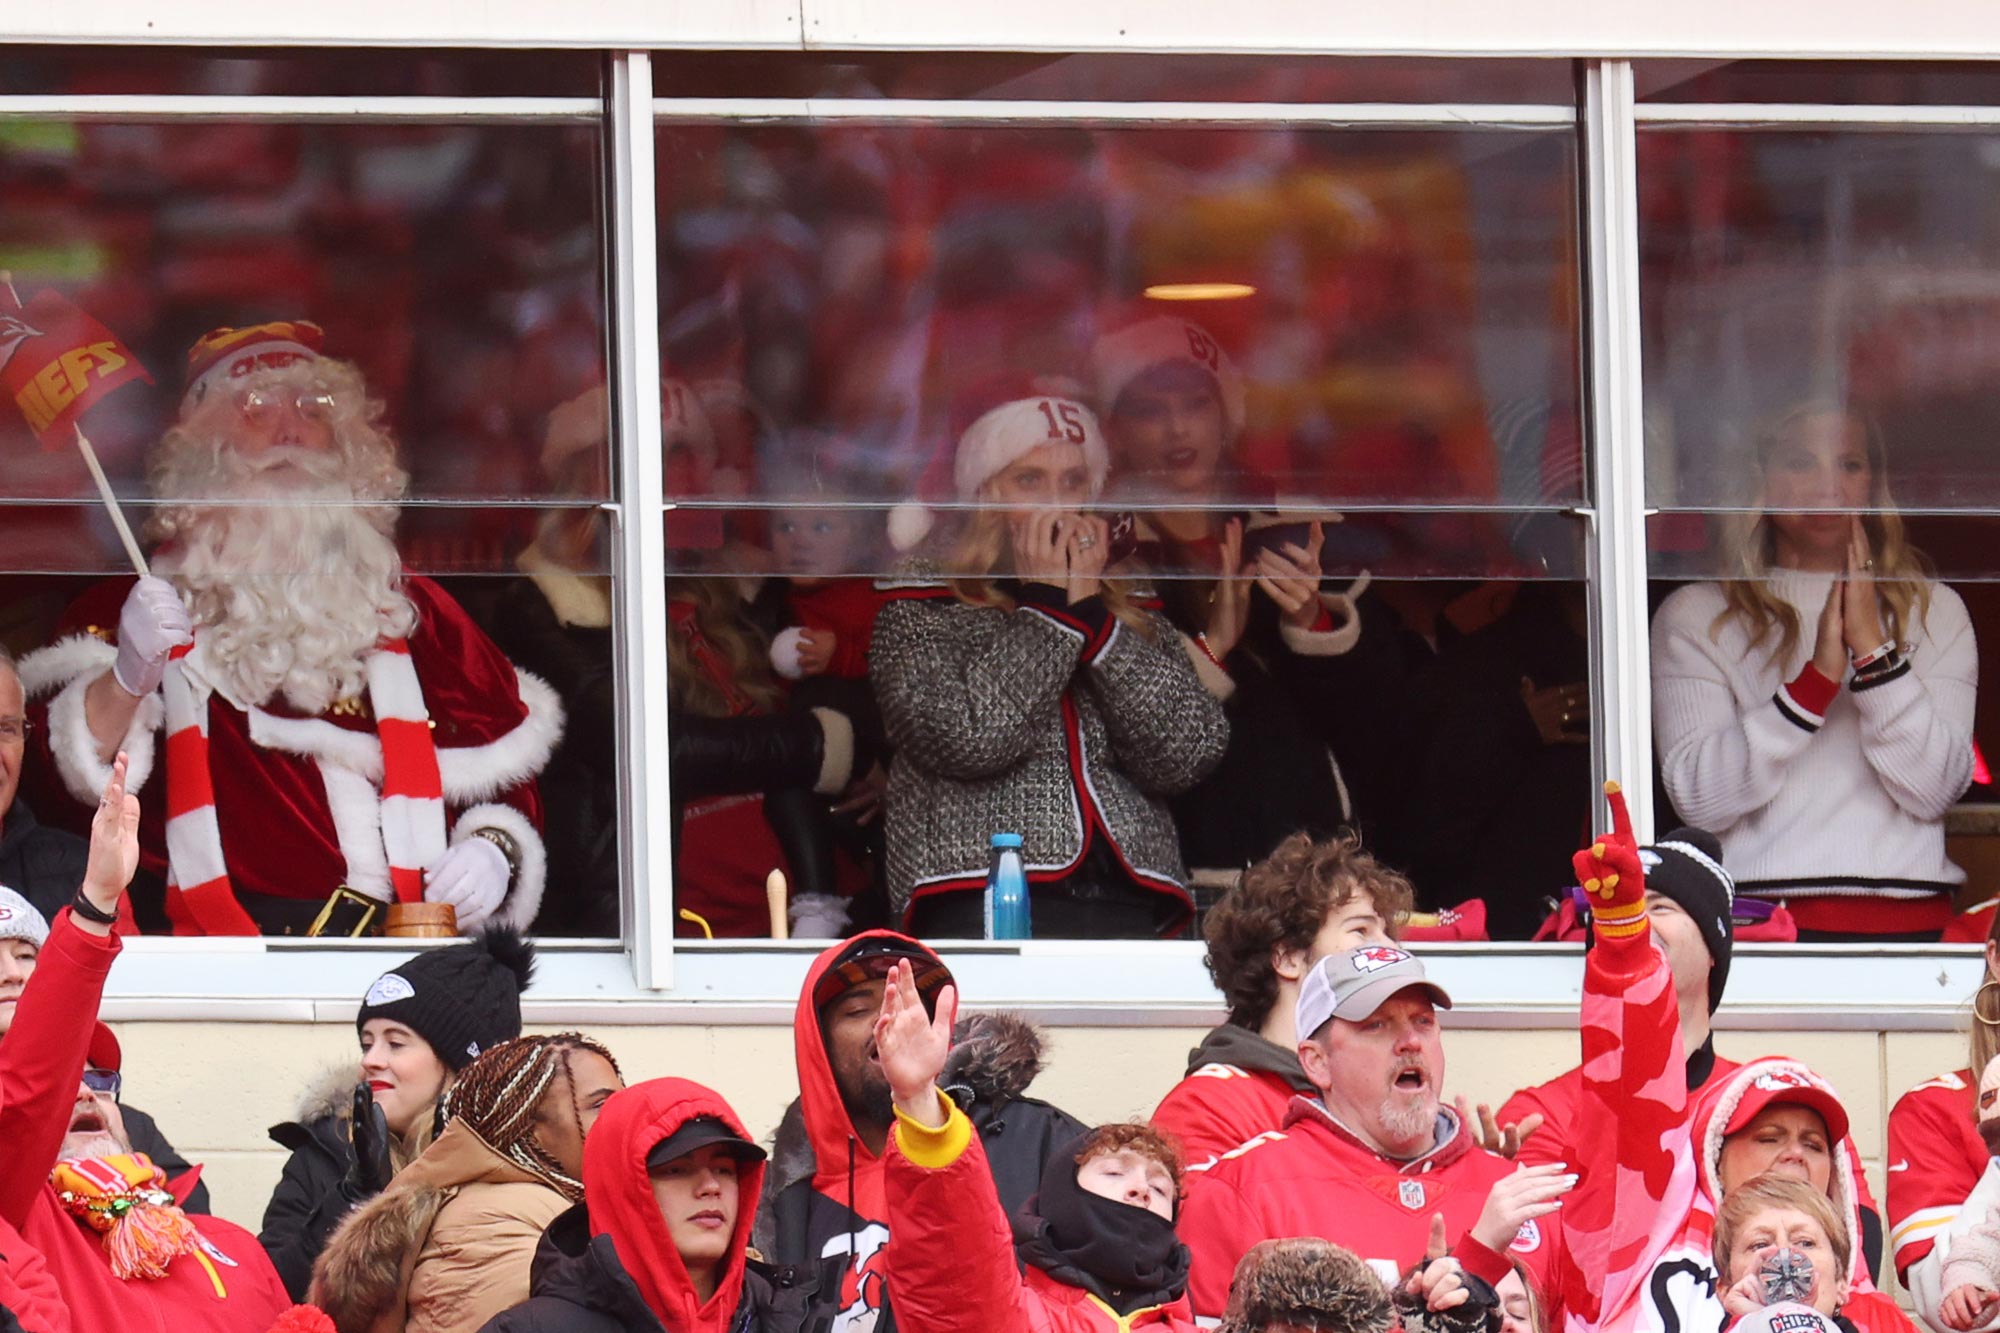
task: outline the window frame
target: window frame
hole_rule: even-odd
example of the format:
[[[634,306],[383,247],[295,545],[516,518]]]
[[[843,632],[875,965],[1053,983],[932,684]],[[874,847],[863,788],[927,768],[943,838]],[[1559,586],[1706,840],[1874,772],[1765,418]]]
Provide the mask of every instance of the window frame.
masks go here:
[[[1636,154],[1638,129],[1649,124],[1741,128],[1986,127],[2000,125],[2000,107],[1639,103],[1630,59],[1571,58],[1592,42],[1504,46],[1489,9],[1466,50],[1565,59],[1577,74],[1577,105],[1355,103],[1343,105],[675,98],[655,94],[651,54],[623,45],[674,19],[633,1],[590,16],[556,15],[514,1],[485,7],[476,28],[449,6],[350,7],[324,31],[274,38],[267,10],[233,0],[177,14],[166,39],[236,44],[365,45],[430,40],[452,45],[603,46],[608,67],[604,98],[0,96],[0,118],[598,122],[603,146],[615,495],[602,504],[616,531],[617,660],[625,725],[622,752],[623,939],[545,942],[545,974],[528,1006],[532,1021],[761,1023],[785,1021],[815,945],[757,941],[677,942],[669,838],[672,804],[666,712],[666,607],[658,376],[659,340],[654,129],[660,123],[755,121],[1271,125],[1449,129],[1574,127],[1579,189],[1586,503],[1570,511],[1587,523],[1594,773],[1644,775],[1627,789],[1638,834],[1653,829]],[[351,1017],[356,993],[406,942],[136,939],[110,987],[106,1014],[116,1018],[243,1018],[310,1021]],[[1978,950],[1964,946],[1747,946],[1740,949],[1725,1027],[1954,1030],[1978,975]],[[1167,1025],[1209,1023],[1221,1013],[1196,943],[1037,942],[947,948],[980,1000],[1024,1009],[1045,1021]],[[1569,1027],[1581,972],[1576,945],[1431,945],[1442,979],[1463,989],[1461,1027]],[[877,23],[916,14],[903,0],[818,0],[791,11],[756,8],[677,32],[674,47],[799,49],[798,23],[834,23],[852,46]],[[1074,34],[1086,9],[1037,1],[1005,17],[1012,41],[962,31],[946,43],[936,10],[898,49],[1022,49],[1017,33]],[[157,41],[154,11],[118,0],[81,34],[65,12],[36,12],[16,41]],[[1865,41],[1870,58],[1953,54],[1958,43],[1909,48],[1886,42],[1886,14],[1822,31],[1815,55]],[[1189,21],[1153,47],[1226,54],[1270,15],[1255,7],[1225,34]],[[1799,55],[1745,45],[1740,9],[1719,5],[1715,55]],[[1141,49],[1154,26],[1183,23],[1164,13],[1116,42],[1060,44],[1047,49]],[[2000,10],[1981,33],[1954,35],[2000,50]],[[1314,49],[1310,33],[1274,43],[1270,49]],[[1865,1000],[1850,982],[1853,967],[1867,970]]]

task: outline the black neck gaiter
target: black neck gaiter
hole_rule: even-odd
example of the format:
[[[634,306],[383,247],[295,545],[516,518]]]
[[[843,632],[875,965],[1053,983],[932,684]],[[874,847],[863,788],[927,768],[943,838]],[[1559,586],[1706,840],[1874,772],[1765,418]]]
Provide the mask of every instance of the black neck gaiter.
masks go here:
[[[1177,1299],[1186,1288],[1190,1256],[1171,1223],[1145,1209],[1092,1194],[1077,1184],[1074,1155],[1080,1140],[1054,1153],[1045,1167],[1039,1195],[1025,1207],[1028,1234],[1018,1244],[1021,1258],[1060,1281],[1092,1291],[1122,1315]]]

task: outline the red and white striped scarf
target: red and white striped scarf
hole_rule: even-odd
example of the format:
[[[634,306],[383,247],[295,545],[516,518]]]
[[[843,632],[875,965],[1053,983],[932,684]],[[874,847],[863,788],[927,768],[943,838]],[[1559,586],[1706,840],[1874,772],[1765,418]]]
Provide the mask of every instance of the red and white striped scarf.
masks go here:
[[[224,856],[216,812],[209,746],[209,703],[213,688],[183,665],[191,646],[175,649],[162,681],[166,713],[166,783],[169,900],[206,935],[256,935],[260,930],[236,900]],[[447,848],[446,815],[438,758],[421,686],[404,639],[384,640],[363,662],[382,753],[382,779],[379,791],[381,845],[387,856],[389,885],[397,901],[420,902],[423,890],[422,871]],[[374,887],[364,883],[351,886],[368,893]]]

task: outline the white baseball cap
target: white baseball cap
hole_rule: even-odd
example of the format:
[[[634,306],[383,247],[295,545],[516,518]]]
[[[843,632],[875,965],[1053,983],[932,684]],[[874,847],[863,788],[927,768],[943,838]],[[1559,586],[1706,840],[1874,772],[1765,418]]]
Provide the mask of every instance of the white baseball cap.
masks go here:
[[[1451,1009],[1453,1001],[1441,987],[1428,980],[1422,962],[1408,951],[1391,944],[1364,945],[1325,957],[1310,970],[1302,982],[1296,1010],[1296,1038],[1302,1043],[1333,1017],[1355,1022],[1372,1015],[1389,997],[1412,986],[1425,988],[1438,1008]]]

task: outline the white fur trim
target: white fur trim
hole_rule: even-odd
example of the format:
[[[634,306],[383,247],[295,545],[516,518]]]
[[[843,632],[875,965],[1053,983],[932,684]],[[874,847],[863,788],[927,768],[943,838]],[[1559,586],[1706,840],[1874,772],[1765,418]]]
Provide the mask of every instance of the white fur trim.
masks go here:
[[[812,708],[811,713],[819,722],[823,735],[822,764],[813,789],[815,793],[824,796],[833,796],[845,791],[855,775],[855,739],[852,721],[845,715],[830,708]]]
[[[485,801],[541,772],[561,735],[564,721],[561,701],[552,688],[531,673],[517,669],[518,689],[529,714],[520,725],[496,740],[480,746],[437,748],[444,798],[454,803]],[[257,745],[348,769],[379,787],[384,778],[380,740],[374,733],[347,730],[321,718],[285,718],[252,708],[248,714],[250,737]]]
[[[1109,470],[1109,450],[1096,415],[1087,405],[1073,398],[1051,394],[1017,399],[994,407],[975,420],[960,436],[953,458],[953,480],[958,500],[973,500],[983,486],[1016,461],[1043,445],[1054,443],[1079,443],[1085,455],[1093,496],[1102,487]],[[1081,433],[1082,439],[1077,441],[1069,432]],[[1052,423],[1049,413],[1058,414]]]
[[[541,836],[528,818],[512,806],[498,803],[485,803],[467,809],[453,827],[450,841],[454,846],[472,836],[477,829],[490,828],[508,835],[516,845],[521,859],[510,892],[492,919],[513,926],[526,934],[538,914],[546,887],[547,861],[546,848]]]
[[[112,667],[116,658],[116,647],[91,634],[74,634],[18,659],[17,671],[26,696],[30,701],[82,677],[93,678]]]
[[[1193,637],[1181,633],[1180,640],[1200,682],[1215,699],[1226,702],[1236,690],[1236,683],[1222,667],[1217,664]]]
[[[1319,632],[1300,629],[1288,624],[1280,624],[1281,638],[1288,648],[1302,656],[1339,656],[1351,651],[1358,643],[1361,633],[1361,622],[1354,600],[1355,594],[1351,591],[1344,593],[1321,593],[1318,601],[1337,619],[1334,630]]]
[[[250,740],[260,747],[343,768],[377,786],[384,780],[384,768],[380,741],[373,732],[350,731],[322,718],[281,717],[253,707],[245,712]]]
[[[1109,413],[1129,383],[1155,366],[1177,362],[1188,363],[1208,372],[1216,380],[1229,434],[1233,437],[1243,430],[1246,417],[1245,384],[1228,354],[1203,328],[1172,316],[1160,316],[1135,323],[1101,337],[1091,351],[1098,400]]]
[[[395,898],[381,826],[381,798],[377,785],[379,777],[373,780],[333,760],[322,758],[318,764],[331,818],[346,868],[346,883],[354,889],[380,901],[391,902]]]
[[[893,506],[887,518],[887,533],[894,548],[900,552],[910,551],[920,544],[932,529],[935,519],[932,511],[916,501],[907,501]]]
[[[609,627],[613,619],[608,581],[600,576],[582,574],[565,568],[551,559],[535,545],[530,545],[516,557],[516,566],[529,576],[562,624],[581,628],[600,629]]]
[[[510,732],[485,745],[437,748],[444,796],[453,803],[490,801],[504,791],[540,774],[562,736],[565,719],[563,705],[555,690],[534,674],[516,667],[519,693],[528,716]]]
[[[801,648],[805,629],[800,626],[790,626],[781,630],[773,638],[768,656],[773,669],[780,677],[794,681],[801,679],[804,673],[801,661]]]
[[[86,722],[86,693],[96,675],[76,677],[65,684],[48,706],[49,746],[59,775],[71,794],[80,802],[94,805],[111,775],[111,764],[101,757],[98,742]],[[158,692],[142,698],[120,747],[128,755],[127,790],[140,791],[150,776],[156,754],[156,733],[164,720],[164,706]]]

